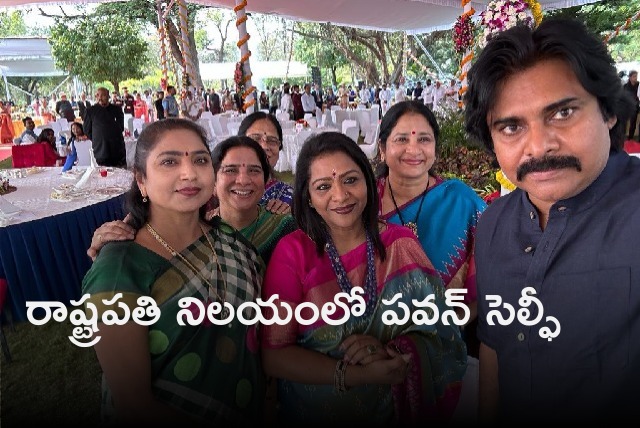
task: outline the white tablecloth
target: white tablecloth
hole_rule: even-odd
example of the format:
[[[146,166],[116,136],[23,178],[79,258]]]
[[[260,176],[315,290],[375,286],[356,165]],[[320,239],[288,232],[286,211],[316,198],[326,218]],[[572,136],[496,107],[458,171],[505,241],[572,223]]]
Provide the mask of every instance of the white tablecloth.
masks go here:
[[[72,211],[100,202],[123,193],[130,188],[133,176],[131,172],[123,169],[109,168],[106,178],[101,176],[97,169],[87,182],[87,189],[91,190],[87,197],[62,201],[51,199],[53,188],[63,185],[73,185],[80,179],[63,178],[60,167],[43,168],[38,172],[30,174],[23,178],[9,178],[9,185],[17,187],[16,191],[3,195],[4,203],[9,202],[22,211],[9,219],[0,215],[0,227],[22,223]],[[118,193],[117,188],[122,189]],[[87,169],[83,167],[79,169]]]

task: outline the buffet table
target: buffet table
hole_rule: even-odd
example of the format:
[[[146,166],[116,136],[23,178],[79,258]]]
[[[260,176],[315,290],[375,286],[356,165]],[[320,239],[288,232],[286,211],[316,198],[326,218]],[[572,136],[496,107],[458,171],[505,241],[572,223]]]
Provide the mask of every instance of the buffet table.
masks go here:
[[[8,286],[7,302],[16,320],[26,320],[26,301],[60,301],[68,304],[70,300],[78,300],[81,295],[81,282],[92,262],[86,254],[94,230],[105,222],[123,218],[124,191],[130,187],[133,174],[127,170],[107,168],[103,170],[104,178],[97,169],[91,175],[83,188],[77,189],[73,186],[81,179],[81,172],[62,175],[60,167],[13,170],[0,170],[1,175],[9,176],[9,184],[16,187],[15,191],[4,195],[0,201],[0,279],[6,279]]]

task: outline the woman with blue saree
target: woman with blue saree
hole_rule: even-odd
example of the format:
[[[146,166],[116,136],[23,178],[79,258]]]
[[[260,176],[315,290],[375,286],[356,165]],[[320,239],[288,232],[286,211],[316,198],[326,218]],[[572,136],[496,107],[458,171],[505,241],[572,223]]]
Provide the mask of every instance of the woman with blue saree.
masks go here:
[[[373,170],[365,155],[351,139],[340,133],[322,133],[309,139],[301,150],[297,165],[293,214],[299,229],[280,240],[268,265],[263,288],[263,300],[278,295],[277,304],[288,304],[294,311],[298,306],[312,304],[319,308],[333,300],[338,292],[350,293],[353,287],[364,287],[366,308],[361,316],[349,316],[346,322],[338,325],[321,320],[305,325],[297,317],[285,325],[261,325],[262,362],[266,373],[278,379],[279,419],[284,425],[303,424],[309,425],[402,426],[446,422],[456,406],[466,363],[466,349],[457,327],[443,324],[439,318],[433,325],[419,325],[410,318],[404,325],[387,325],[383,320],[384,307],[381,301],[400,293],[402,301],[415,311],[411,299],[422,300],[432,294],[440,312],[444,311],[444,287],[416,238],[408,229],[378,221],[378,201]],[[302,318],[310,319],[310,309],[305,308],[300,311]],[[344,311],[337,310],[335,319],[344,317]]]
[[[103,302],[119,298],[132,311],[137,305],[137,298],[152,297],[160,310],[160,317],[151,325],[142,325],[130,319],[124,324],[98,323],[100,340],[93,346],[104,374],[103,415],[118,426],[212,426],[253,426],[261,420],[265,391],[265,380],[261,369],[256,328],[234,320],[225,325],[214,325],[206,318],[201,322],[178,325],[178,315],[185,310],[196,317],[203,312],[193,300],[188,308],[181,304],[183,298],[195,299],[204,305],[213,302],[228,303],[237,309],[242,303],[255,301],[261,292],[263,264],[253,246],[220,218],[207,222],[204,217],[206,204],[214,189],[214,171],[205,133],[198,125],[188,120],[174,118],[155,122],[143,130],[138,140],[134,165],[134,180],[127,194],[127,207],[135,234],[135,240],[109,243],[102,250],[83,280],[82,291],[98,309],[101,319],[106,310],[123,310]]]
[[[381,218],[391,223],[407,226],[415,235],[447,288],[466,289],[465,301],[471,312],[470,323],[476,318],[476,300],[475,269],[473,253],[475,231],[478,220],[486,205],[473,189],[457,179],[444,180],[430,172],[436,158],[436,150],[439,134],[439,128],[434,114],[421,102],[405,101],[393,105],[382,119],[379,136],[382,163],[378,175],[377,185],[379,200],[378,210]],[[475,344],[475,332],[465,331],[468,346]],[[470,355],[477,356],[477,349],[470,349]]]

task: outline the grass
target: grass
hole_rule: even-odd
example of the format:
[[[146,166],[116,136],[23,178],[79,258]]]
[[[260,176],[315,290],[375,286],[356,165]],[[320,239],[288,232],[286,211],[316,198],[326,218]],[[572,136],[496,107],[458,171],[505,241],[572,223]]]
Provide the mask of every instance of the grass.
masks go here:
[[[0,162],[0,169],[11,169],[12,167],[12,157],[8,157],[8,158],[1,161]]]
[[[4,328],[13,361],[8,363],[3,356],[0,365],[1,392],[0,401],[0,418],[4,426],[13,427],[41,426],[45,424],[54,426],[79,427],[92,427],[100,424],[100,404],[101,370],[93,348],[79,348],[68,340],[74,326],[67,321],[60,323],[51,321],[42,326],[36,326],[27,322],[16,324],[14,332],[5,324]]]

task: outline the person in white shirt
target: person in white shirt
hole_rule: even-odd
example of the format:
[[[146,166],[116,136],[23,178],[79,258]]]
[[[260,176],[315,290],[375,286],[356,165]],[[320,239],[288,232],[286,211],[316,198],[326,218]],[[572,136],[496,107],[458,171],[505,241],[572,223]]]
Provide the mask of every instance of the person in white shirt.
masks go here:
[[[402,85],[398,84],[396,84],[395,95],[395,103],[398,103],[406,100],[406,93],[405,89]]]
[[[181,106],[181,110],[184,117],[196,121],[199,119],[203,111],[202,102],[193,97],[192,91],[188,90],[186,92],[186,97],[182,101]]]
[[[438,79],[435,84],[435,86],[433,90],[433,110],[435,110],[439,108],[442,108],[442,104],[444,101],[446,89],[441,83]]]
[[[363,85],[359,92],[360,103],[368,106],[369,105],[370,93],[369,89],[365,86]]]
[[[315,116],[315,107],[316,109],[315,99],[310,92],[311,87],[310,84],[305,84],[303,93],[301,97],[302,105],[305,114],[309,113]]]
[[[458,87],[455,79],[451,79],[449,86],[446,88],[445,93],[446,102],[449,109],[453,110],[457,110],[458,106]]]
[[[383,84],[379,94],[379,98],[381,103],[382,114],[383,116],[390,107],[391,101],[391,93],[387,87],[387,85]]]
[[[291,97],[290,92],[290,86],[288,82],[283,85],[283,91],[280,103],[280,110],[287,113],[291,116],[293,110],[293,106]]]
[[[432,83],[431,79],[427,79],[426,84],[422,91],[422,99],[424,104],[431,110],[433,110],[434,104],[434,87]]]

